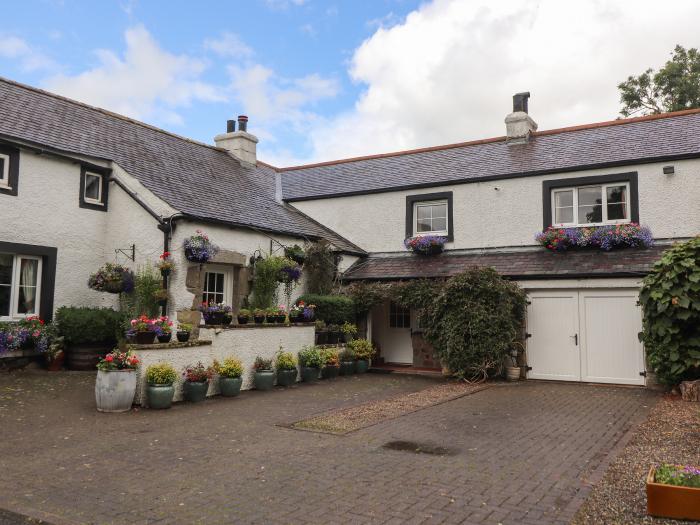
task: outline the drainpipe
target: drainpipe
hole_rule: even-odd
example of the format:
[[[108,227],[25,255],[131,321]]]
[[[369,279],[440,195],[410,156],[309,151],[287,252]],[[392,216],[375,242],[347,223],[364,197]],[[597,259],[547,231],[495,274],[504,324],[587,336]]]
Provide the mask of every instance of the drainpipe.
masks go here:
[[[176,211],[176,213],[164,219],[160,218],[158,227],[163,233],[163,252],[167,252],[170,251],[170,238],[174,229],[174,221],[185,216],[181,213]],[[168,278],[164,276],[162,282],[163,289],[168,290]],[[167,313],[168,303],[166,298],[164,309],[164,313]]]

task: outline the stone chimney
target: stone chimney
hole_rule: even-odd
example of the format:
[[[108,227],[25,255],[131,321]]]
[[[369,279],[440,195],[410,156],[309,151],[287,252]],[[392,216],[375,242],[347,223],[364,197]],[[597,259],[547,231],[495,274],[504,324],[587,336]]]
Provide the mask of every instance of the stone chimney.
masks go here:
[[[243,167],[251,168],[256,166],[256,144],[259,142],[257,137],[247,132],[248,117],[241,114],[238,118],[239,131],[235,131],[236,122],[232,120],[227,121],[227,133],[215,136],[214,140],[217,147],[225,149],[240,162]]]
[[[531,133],[537,130],[537,124],[528,114],[528,100],[530,96],[529,92],[516,93],[513,97],[513,112],[508,115],[505,119],[507,135],[507,144],[513,144],[528,143]]]

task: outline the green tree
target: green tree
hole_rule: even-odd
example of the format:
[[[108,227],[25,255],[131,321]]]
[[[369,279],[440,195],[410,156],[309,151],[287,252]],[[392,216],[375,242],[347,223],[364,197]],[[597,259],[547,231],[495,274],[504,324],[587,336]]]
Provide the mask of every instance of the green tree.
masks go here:
[[[700,108],[700,52],[695,48],[686,49],[678,44],[672,54],[672,58],[660,69],[656,73],[651,67],[638,76],[629,76],[627,80],[617,85],[620,92],[620,101],[622,105],[621,113],[625,118],[640,113],[644,115],[689,109]]]

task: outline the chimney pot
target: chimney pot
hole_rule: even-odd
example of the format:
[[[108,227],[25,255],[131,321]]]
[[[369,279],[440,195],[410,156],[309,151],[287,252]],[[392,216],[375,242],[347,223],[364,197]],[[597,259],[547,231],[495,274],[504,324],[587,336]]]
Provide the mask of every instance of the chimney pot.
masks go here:
[[[244,115],[240,115],[239,114],[238,119],[239,130],[242,131],[246,132],[247,130],[248,117]]]
[[[237,119],[238,125],[238,131],[236,131],[236,121],[232,120],[227,120],[227,132],[216,136],[214,140],[217,147],[227,150],[231,156],[236,157],[243,167],[251,168],[255,166],[257,162],[256,157],[256,147],[258,138],[247,132],[247,127],[248,117],[244,115],[239,115]]]
[[[236,121],[234,120],[227,120],[227,133],[230,133],[235,132]]]
[[[528,113],[528,100],[530,96],[530,92],[521,92],[513,95],[513,112],[521,112]]]

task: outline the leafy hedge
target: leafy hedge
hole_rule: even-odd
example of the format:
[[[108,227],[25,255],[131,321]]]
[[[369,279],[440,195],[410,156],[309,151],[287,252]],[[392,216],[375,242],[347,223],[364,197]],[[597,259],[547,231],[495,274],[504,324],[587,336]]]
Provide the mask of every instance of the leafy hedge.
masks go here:
[[[93,343],[114,343],[122,337],[126,314],[107,308],[69,307],[64,306],[57,309],[55,317],[55,321],[60,335],[64,336],[67,342],[72,344]]]
[[[526,299],[524,291],[515,283],[504,279],[492,268],[474,268],[449,279],[439,288],[435,297],[420,313],[425,338],[432,344],[442,364],[458,377],[470,380],[480,380],[499,373],[514,341],[519,339],[525,315]]]
[[[297,299],[308,304],[312,304],[316,306],[315,313],[315,319],[322,320],[327,324],[335,324],[340,325],[346,322],[353,322],[355,318],[355,313],[353,300],[349,297],[338,295],[328,295],[304,294]]]
[[[665,251],[660,261],[656,263],[652,271],[644,280],[640,295],[640,303],[643,309],[643,331],[640,335],[640,339],[645,345],[649,364],[661,382],[671,385],[687,380],[700,378],[700,236],[689,241],[678,244]]]

